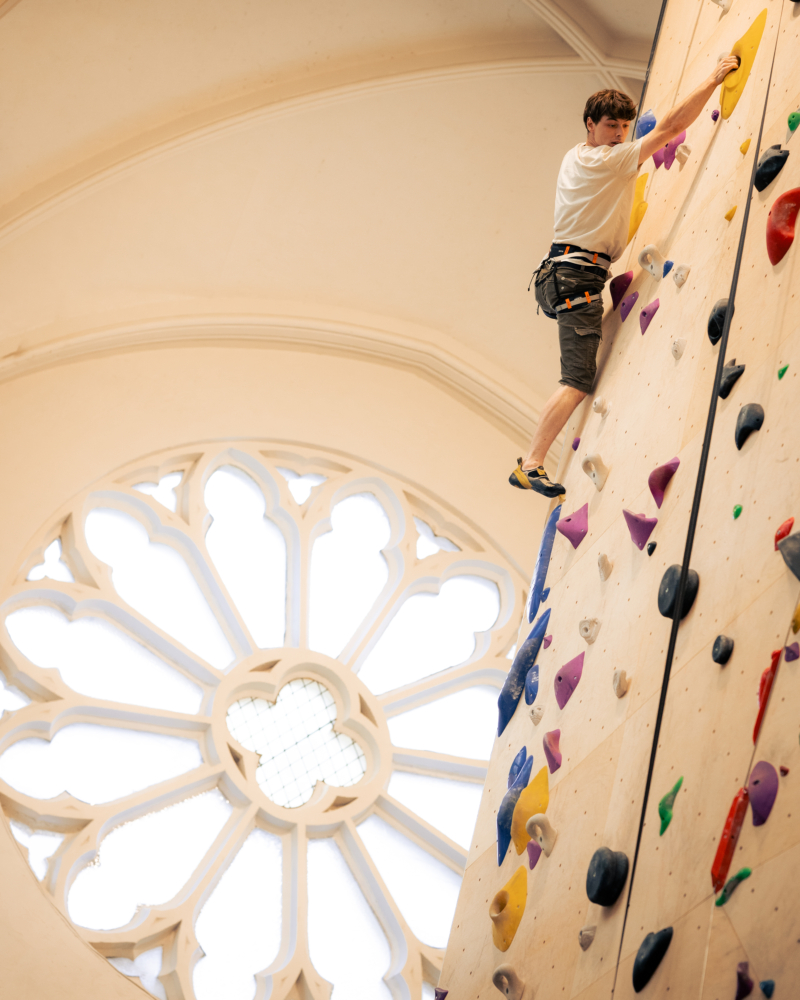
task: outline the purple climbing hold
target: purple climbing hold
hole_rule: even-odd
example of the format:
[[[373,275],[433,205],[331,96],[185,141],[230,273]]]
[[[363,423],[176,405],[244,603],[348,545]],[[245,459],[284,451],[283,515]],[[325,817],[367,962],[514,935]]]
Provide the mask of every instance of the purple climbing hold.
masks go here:
[[[643,336],[648,327],[659,307],[660,303],[659,299],[656,299],[647,306],[642,309],[640,313],[640,325],[642,334]]]
[[[787,662],[791,662],[800,658],[800,645],[797,641],[789,645],[786,646],[784,652],[784,660]]]
[[[543,748],[550,772],[553,773],[561,767],[562,761],[562,755],[559,748],[559,744],[561,731],[558,729],[545,734],[543,741]]]
[[[556,529],[568,539],[573,546],[573,548],[577,548],[588,532],[588,502],[579,509],[570,515],[559,520],[556,524]]]
[[[449,991],[436,986],[434,989],[434,1000],[444,1000],[447,996]]]
[[[639,295],[638,291],[635,291],[621,301],[620,312],[622,323],[626,320],[632,309],[638,299]]]
[[[666,260],[663,267],[662,277],[666,277],[670,272],[674,266],[674,262],[671,260]]]
[[[677,456],[668,462],[658,467],[651,472],[648,478],[648,485],[658,508],[660,509],[662,505],[666,488],[680,465],[680,461]]]
[[[536,840],[531,839],[527,845],[527,850],[529,862],[529,868],[532,870],[536,865],[542,853],[542,848]]]
[[[754,982],[749,975],[749,963],[745,961],[737,964],[737,987],[735,1000],[744,1000],[752,993],[754,986]]]
[[[572,443],[572,447],[573,451],[577,451],[578,448],[580,443],[580,437],[575,437]]]
[[[779,782],[777,770],[768,761],[760,761],[752,768],[747,788],[751,806],[754,826],[761,826],[767,821],[774,804],[778,792]]]
[[[676,156],[676,152],[678,148],[686,139],[686,132],[685,130],[664,146],[664,155],[663,160],[665,169],[669,170],[674,163]]]
[[[658,522],[656,518],[649,518],[642,514],[635,514],[623,508],[623,513],[633,541],[640,550],[643,550],[653,530]]]
[[[581,653],[562,667],[556,675],[554,685],[556,700],[560,709],[563,709],[571,697],[581,678],[585,653]]]
[[[552,634],[550,635],[545,636],[543,643],[543,648],[548,648],[551,643],[553,638]]]
[[[633,280],[633,271],[629,271],[614,277],[611,281],[609,287],[612,300],[613,310],[616,310],[625,293]]]
[[[652,158],[655,164],[656,170],[663,165],[665,160],[665,147],[661,147],[652,154]]]
[[[719,119],[720,113],[721,112],[717,109],[713,109],[711,113],[711,117],[713,122],[715,122]]]

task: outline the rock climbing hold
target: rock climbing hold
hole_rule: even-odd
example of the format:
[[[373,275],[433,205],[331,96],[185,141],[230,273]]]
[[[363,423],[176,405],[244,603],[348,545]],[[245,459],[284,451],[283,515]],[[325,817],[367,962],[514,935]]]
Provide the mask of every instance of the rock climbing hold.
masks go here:
[[[786,646],[784,650],[784,661],[789,662],[794,661],[800,658],[800,645],[797,641],[791,644]]]
[[[623,299],[620,308],[621,321],[624,322],[627,318],[636,302],[638,299],[639,295],[638,291],[635,291]]]
[[[761,990],[763,995],[770,1000],[774,994],[775,984],[774,980],[764,980],[759,983],[759,987]]]
[[[778,547],[781,554],[787,566],[798,579],[800,579],[800,532],[789,536],[779,542]],[[796,634],[798,630],[794,625],[795,618],[793,618],[793,630]],[[798,604],[798,611],[794,612],[796,617],[800,608]]]
[[[793,242],[795,234],[795,224],[800,204],[800,188],[794,188],[783,193],[774,202],[767,219],[766,230],[767,251],[771,263],[776,266],[783,258],[788,251]]]
[[[667,260],[664,265],[662,277],[666,277],[666,276],[672,269],[674,265],[674,262],[670,260]]]
[[[529,755],[526,760],[515,780],[505,793],[497,814],[497,838],[498,866],[502,865],[504,859],[511,841],[511,827],[514,810],[523,791],[529,782],[533,763],[533,756]]]
[[[754,982],[749,975],[749,963],[745,961],[737,964],[737,987],[735,1000],[743,1000],[751,994],[754,987]]]
[[[619,897],[627,879],[628,873],[628,859],[624,852],[615,852],[607,847],[600,847],[593,855],[588,868],[586,882],[586,891],[590,901],[604,907],[612,907]]]
[[[547,609],[539,618],[525,641],[516,654],[498,697],[498,736],[501,735],[514,713],[522,693],[528,672],[534,664],[548,625],[551,609]]]
[[[551,557],[556,530],[556,525],[559,519],[562,507],[559,503],[548,517],[542,536],[532,579],[528,608],[528,622],[532,622],[538,613],[543,596],[548,568]]]
[[[653,130],[657,124],[657,120],[652,109],[649,109],[639,117],[635,129],[635,139],[639,139]]]
[[[603,417],[607,416],[611,408],[611,404],[602,395],[594,399],[592,406],[593,411]]]
[[[728,119],[736,107],[743,92],[751,71],[765,27],[767,18],[767,12],[765,8],[755,19],[750,27],[740,39],[735,42],[731,49],[731,55],[739,57],[740,64],[737,69],[727,74],[722,83],[720,99],[721,113],[724,119]]]
[[[556,529],[568,539],[573,546],[573,548],[577,548],[588,532],[588,502],[570,515],[557,521],[556,525]]]
[[[663,161],[665,169],[669,170],[674,163],[678,149],[684,144],[686,137],[686,132],[685,130],[665,145],[663,152]]]
[[[751,138],[747,138],[740,146],[740,151],[744,156],[748,152],[751,142]]]
[[[527,820],[533,815],[546,812],[549,802],[549,792],[548,767],[542,767],[536,776],[523,791],[515,807],[511,824],[511,836],[518,855],[522,854],[531,838],[526,829]]]
[[[733,510],[733,518],[736,519],[741,515],[743,509],[741,504],[735,504]]]
[[[579,624],[579,633],[584,640],[589,644],[593,644],[598,635],[601,622],[598,618],[594,617],[581,620]]]
[[[557,672],[554,683],[556,700],[560,709],[563,709],[571,697],[581,678],[585,653],[581,653],[566,664]]]
[[[628,271],[613,278],[609,285],[609,289],[612,300],[612,311],[616,310],[625,293],[633,280],[633,271]]]
[[[684,338],[679,338],[674,340],[671,346],[671,352],[675,360],[680,360],[684,352],[687,342]]]
[[[686,264],[679,264],[675,266],[673,274],[673,279],[677,286],[680,287],[684,284],[691,270],[691,266]]]
[[[800,629],[800,601],[794,611],[791,623],[792,630],[794,634],[797,634]]]
[[[575,437],[572,443],[572,447],[573,451],[577,451],[577,449],[580,443],[580,437]]]
[[[447,996],[449,991],[435,986],[434,991],[434,1000],[444,1000]]]
[[[723,368],[718,396],[723,399],[727,398],[736,382],[741,376],[745,370],[746,365],[736,365],[734,358],[727,362]]]
[[[541,705],[534,705],[531,709],[529,714],[534,724],[538,726],[540,722],[544,712],[544,707]]]
[[[751,433],[758,431],[762,427],[765,416],[764,411],[760,404],[754,403],[750,403],[741,407],[737,419],[735,430],[735,441],[737,449],[741,449]]]
[[[659,299],[656,299],[647,306],[642,309],[640,313],[640,327],[643,336],[659,307],[660,303]]]
[[[648,478],[648,485],[658,508],[660,509],[662,505],[666,488],[680,465],[679,457],[675,457],[668,462],[655,468],[650,474]]]
[[[789,156],[789,151],[781,149],[780,143],[767,148],[759,159],[754,182],[756,189],[761,192],[778,176]]]
[[[641,267],[652,275],[659,282],[663,275],[663,269],[666,259],[654,244],[647,244],[640,252],[638,256],[638,262]]]
[[[539,685],[539,668],[538,664],[534,664],[529,670],[525,679],[525,701],[527,705],[532,705],[535,700],[538,693]]]
[[[758,695],[759,705],[759,709],[753,733],[753,743],[756,743],[767,705],[781,655],[783,649],[773,650],[770,666],[765,668],[760,679]]]
[[[673,564],[665,572],[659,587],[658,598],[658,608],[661,615],[668,618],[674,618],[676,610],[677,594],[682,567],[678,564]],[[699,577],[696,571],[689,568],[680,616],[682,620],[692,607],[699,587]]]
[[[785,776],[789,774],[789,768],[782,765],[779,768],[781,776]]]
[[[712,660],[717,663],[724,666],[729,660],[732,654],[734,647],[734,640],[724,635],[720,634],[715,639],[712,650]]]
[[[798,126],[800,123],[800,111],[794,111],[789,114],[787,122],[789,130],[792,133],[796,131]]]
[[[711,117],[713,122],[716,122],[719,118],[720,114],[719,110],[715,109],[711,111]],[[717,0],[713,0],[713,2],[717,2]]]
[[[752,873],[750,868],[745,867],[735,874],[725,885],[715,904],[718,907],[724,906],[740,883],[750,877]]]
[[[490,917],[493,923],[492,931],[493,943],[499,950],[505,952],[509,947],[513,940],[524,912],[527,898],[527,874],[524,866],[520,866],[503,888],[496,893],[490,905]]]
[[[684,778],[681,776],[673,787],[660,801],[658,807],[658,813],[661,820],[660,832],[660,836],[662,836],[670,824],[673,817],[673,810],[676,797],[681,787]]]
[[[657,546],[657,542],[649,542],[647,545],[647,552],[648,556],[652,556],[652,555],[655,550]]]
[[[553,773],[561,767],[563,758],[559,748],[561,730],[555,730],[544,735],[543,742],[543,746],[550,773]],[[542,812],[545,810],[536,810]]]
[[[709,339],[713,345],[716,345],[722,336],[728,305],[728,298],[722,298],[716,302],[709,316],[707,328]],[[735,308],[731,312],[732,317]]]
[[[661,147],[652,154],[652,158],[654,162],[656,169],[662,166],[664,162],[665,152],[665,147]]]
[[[730,865],[746,813],[749,797],[747,789],[742,787],[734,798],[727,817],[711,869],[712,885],[715,892],[719,892],[723,887],[726,881]]]
[[[583,458],[581,465],[582,471],[587,474],[594,484],[598,492],[602,491],[610,471],[609,467],[607,467],[598,453],[593,453]]]
[[[580,929],[579,934],[579,943],[582,950],[585,951],[590,947],[595,937],[596,931],[596,925],[587,925]]]
[[[779,368],[778,373],[778,379],[781,380],[785,374],[788,369],[789,365],[787,364]]]
[[[557,832],[552,826],[545,814],[536,814],[529,819],[526,825],[527,831],[534,840],[538,843],[546,857],[550,856],[558,836]]]
[[[667,927],[655,933],[651,933],[647,935],[638,950],[633,967],[633,984],[635,992],[640,993],[650,981],[658,968],[668,949],[673,935],[673,927]]]
[[[648,207],[648,203],[644,201],[644,194],[649,174],[645,173],[638,177],[635,187],[633,204],[630,218],[628,238],[628,244],[633,239],[643,219]]]
[[[548,648],[552,642],[553,638],[552,634],[545,636],[543,643],[543,648]]]
[[[532,870],[538,862],[543,852],[541,847],[536,840],[529,840],[527,846],[527,850],[529,862],[529,869]]]
[[[778,551],[779,542],[790,534],[794,523],[794,517],[790,517],[780,525],[775,534],[774,543],[775,551]]]
[[[544,602],[547,600],[550,593],[550,588],[548,587],[543,591],[541,600]]]
[[[523,746],[513,760],[509,770],[507,782],[507,788],[510,788],[519,774],[523,767],[527,758],[527,748]]]
[[[731,222],[735,215],[738,205],[734,205],[726,212],[724,217],[727,221]]]
[[[622,698],[627,692],[630,685],[630,680],[627,676],[625,670],[615,670],[613,676],[612,682],[614,691],[617,698]]]
[[[598,555],[598,567],[601,579],[601,581],[606,581],[609,577],[613,568],[613,563],[604,552]]]
[[[690,156],[692,151],[692,147],[691,144],[685,142],[677,147],[675,157],[681,165],[685,164]]]
[[[657,518],[649,518],[642,514],[636,514],[623,508],[623,515],[627,524],[632,540],[639,550],[643,550],[645,545],[657,523]]]
[[[752,768],[747,786],[752,812],[753,826],[762,826],[768,819],[778,793],[779,783],[778,773],[774,766],[768,762],[761,760]]]
[[[525,982],[519,978],[512,966],[503,964],[495,969],[492,978],[493,985],[505,996],[510,1000],[522,1000],[525,990]]]

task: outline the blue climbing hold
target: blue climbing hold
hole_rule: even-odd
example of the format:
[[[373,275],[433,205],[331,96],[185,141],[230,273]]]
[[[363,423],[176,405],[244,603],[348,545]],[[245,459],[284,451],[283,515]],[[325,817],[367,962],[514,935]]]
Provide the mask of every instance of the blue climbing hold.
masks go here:
[[[551,588],[547,587],[544,591],[541,598],[541,603],[546,602],[549,596]]]
[[[558,505],[551,513],[547,521],[542,537],[532,580],[527,615],[529,623],[533,621],[537,614],[541,603],[554,540],[556,532],[556,525],[559,519],[562,505]]]
[[[502,734],[513,715],[522,693],[526,678],[535,661],[547,630],[551,609],[547,609],[539,618],[525,641],[517,652],[498,698],[498,737]]]
[[[527,758],[527,749],[524,745],[514,759],[509,770],[507,785],[508,789],[512,786],[516,778],[520,772]]]
[[[674,263],[671,259],[664,262],[662,277],[666,277],[668,273],[673,269]]]
[[[497,814],[497,833],[498,865],[502,865],[511,840],[511,823],[515,807],[520,796],[530,780],[533,763],[532,753],[525,761],[513,783],[508,789],[504,796]]]
[[[652,110],[648,109],[644,114],[640,116],[635,128],[635,139],[639,139],[653,130],[658,122]]]
[[[527,673],[525,680],[525,701],[527,705],[532,705],[538,695],[539,681],[539,664],[534,664]]]
[[[759,986],[764,996],[768,998],[768,1000],[773,996],[775,988],[775,982],[772,980],[764,980],[759,983]]]

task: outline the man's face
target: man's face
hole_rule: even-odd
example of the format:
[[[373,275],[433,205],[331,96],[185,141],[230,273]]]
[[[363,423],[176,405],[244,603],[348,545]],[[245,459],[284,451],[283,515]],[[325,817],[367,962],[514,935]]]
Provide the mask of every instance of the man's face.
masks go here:
[[[631,122],[603,115],[598,123],[594,122],[590,116],[587,120],[587,144],[594,146],[613,146],[626,141]]]

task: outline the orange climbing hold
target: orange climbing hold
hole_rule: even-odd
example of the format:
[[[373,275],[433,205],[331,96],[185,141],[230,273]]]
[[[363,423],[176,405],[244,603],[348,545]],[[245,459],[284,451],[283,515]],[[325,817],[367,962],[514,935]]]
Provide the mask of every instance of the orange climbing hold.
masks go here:
[[[749,801],[749,794],[746,787],[740,789],[734,799],[724,826],[723,831],[711,870],[713,890],[718,893],[724,886],[746,814]]]
[[[739,68],[729,73],[723,81],[721,88],[720,104],[721,108],[721,117],[726,120],[733,112],[743,92],[752,68],[766,24],[767,16],[766,7],[758,16],[747,31],[733,46],[731,50],[731,55],[739,57],[740,63]]]
[[[790,517],[780,525],[775,534],[774,543],[775,551],[779,551],[778,544],[781,540],[789,535],[794,524],[794,518]]]
[[[764,670],[761,677],[758,696],[759,700],[759,709],[753,735],[753,743],[756,743],[776,673],[782,650],[778,649],[773,652],[770,666]]]
[[[727,221],[732,221],[735,214],[738,206],[734,205],[724,216]]]
[[[771,264],[776,265],[781,261],[792,244],[795,236],[795,224],[800,204],[800,187],[785,192],[776,199],[768,216],[766,230],[767,251]]]

